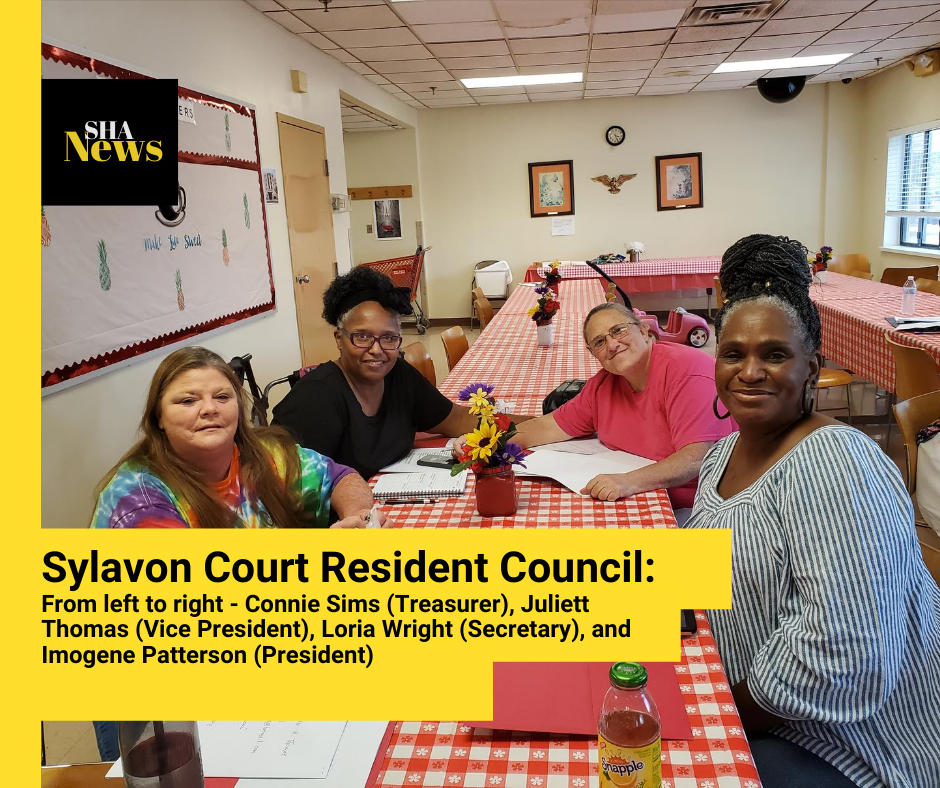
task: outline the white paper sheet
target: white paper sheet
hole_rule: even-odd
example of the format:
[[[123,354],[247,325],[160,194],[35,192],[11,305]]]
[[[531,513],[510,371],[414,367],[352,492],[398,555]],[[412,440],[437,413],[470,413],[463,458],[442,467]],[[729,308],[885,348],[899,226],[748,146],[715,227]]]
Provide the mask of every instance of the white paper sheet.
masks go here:
[[[571,216],[552,216],[552,236],[573,236],[575,233],[575,217]]]
[[[555,479],[573,492],[580,493],[589,481],[599,474],[615,474],[624,473],[653,464],[652,460],[620,451],[609,451],[599,454],[588,455],[540,449],[525,458],[526,469],[516,469],[517,475],[542,476]]]
[[[343,721],[199,721],[198,726],[204,777],[266,778],[285,779],[310,778],[321,780],[328,775],[347,723]],[[123,777],[121,760],[117,760],[106,777]]]
[[[413,473],[418,472],[422,473],[435,471],[434,467],[419,465],[418,460],[430,455],[449,453],[448,447],[439,447],[437,448],[420,448],[412,449],[406,456],[395,462],[381,469],[378,473]],[[441,472],[446,476],[450,476],[450,471],[441,468]]]
[[[593,455],[606,453],[611,451],[596,438],[583,438],[560,442],[541,445],[535,448],[534,451],[542,451],[547,450],[574,454],[587,455]]]

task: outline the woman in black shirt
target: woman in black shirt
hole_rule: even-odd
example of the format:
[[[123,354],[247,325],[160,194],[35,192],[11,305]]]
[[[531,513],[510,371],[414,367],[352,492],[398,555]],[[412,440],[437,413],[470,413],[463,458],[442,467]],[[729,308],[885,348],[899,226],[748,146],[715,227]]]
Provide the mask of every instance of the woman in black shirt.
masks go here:
[[[477,421],[467,410],[452,403],[400,356],[401,336],[400,315],[412,313],[408,289],[395,287],[391,279],[368,267],[358,267],[334,280],[324,294],[323,318],[338,329],[333,333],[340,353],[338,361],[325,363],[305,375],[274,409],[274,423],[288,428],[303,445],[357,470],[366,480],[386,465],[402,458],[412,447],[416,431],[427,431],[454,437],[474,430]]]

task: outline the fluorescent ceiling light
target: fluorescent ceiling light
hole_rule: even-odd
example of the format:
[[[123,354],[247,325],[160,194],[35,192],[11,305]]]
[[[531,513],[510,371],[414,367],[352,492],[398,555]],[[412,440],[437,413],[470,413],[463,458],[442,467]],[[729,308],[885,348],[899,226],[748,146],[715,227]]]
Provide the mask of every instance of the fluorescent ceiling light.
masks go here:
[[[465,78],[460,80],[466,88],[482,88],[516,86],[574,83],[579,83],[583,81],[583,72],[571,72],[573,73],[528,75],[481,78]]]
[[[764,71],[776,69],[806,68],[835,65],[855,53],[849,53],[815,56],[808,56],[750,61],[728,62],[720,64],[712,73],[729,73],[751,71]]]

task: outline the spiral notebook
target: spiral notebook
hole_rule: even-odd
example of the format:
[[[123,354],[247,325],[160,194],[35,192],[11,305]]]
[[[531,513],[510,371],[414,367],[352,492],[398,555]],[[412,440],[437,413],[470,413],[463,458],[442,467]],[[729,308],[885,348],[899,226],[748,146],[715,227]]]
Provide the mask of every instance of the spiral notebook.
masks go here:
[[[464,494],[468,472],[465,470],[455,476],[450,476],[449,472],[391,473],[380,476],[373,489],[373,495],[376,500],[395,499],[426,499],[458,496]]]

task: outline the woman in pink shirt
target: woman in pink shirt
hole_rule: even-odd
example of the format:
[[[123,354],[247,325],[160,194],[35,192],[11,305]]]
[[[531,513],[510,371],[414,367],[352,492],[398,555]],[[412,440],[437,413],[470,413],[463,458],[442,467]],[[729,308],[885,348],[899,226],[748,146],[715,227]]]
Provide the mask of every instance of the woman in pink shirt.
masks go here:
[[[583,332],[587,347],[604,368],[592,377],[576,397],[553,412],[520,424],[515,440],[528,447],[596,434],[605,446],[655,460],[653,464],[624,474],[605,474],[594,477],[581,492],[609,502],[653,489],[666,488],[675,509],[689,509],[693,503],[701,461],[712,444],[732,431],[730,420],[720,420],[712,407],[715,398],[714,359],[706,352],[679,344],[654,342],[646,325],[638,320],[631,310],[617,303],[604,303],[592,309],[586,317]]]

